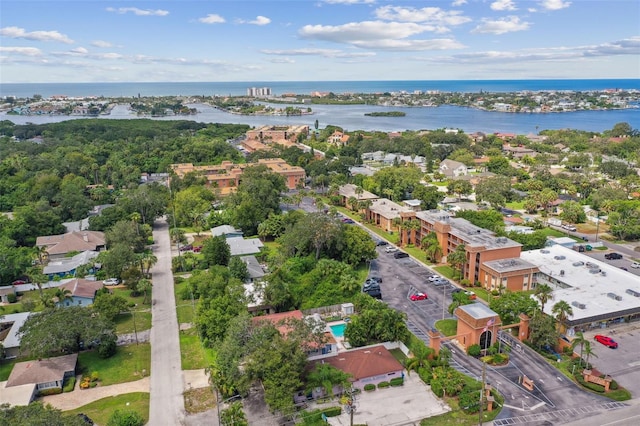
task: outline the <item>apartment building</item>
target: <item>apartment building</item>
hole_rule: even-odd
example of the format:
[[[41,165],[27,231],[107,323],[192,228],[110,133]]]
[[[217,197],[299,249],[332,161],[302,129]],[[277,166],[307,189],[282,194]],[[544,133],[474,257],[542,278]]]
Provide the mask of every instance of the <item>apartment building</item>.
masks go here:
[[[224,161],[220,164],[216,165],[207,165],[195,166],[191,163],[171,164],[171,169],[176,176],[182,178],[189,173],[194,173],[203,176],[207,179],[207,186],[213,188],[221,195],[227,195],[235,190],[241,181],[241,177],[245,168],[254,165],[265,165],[272,171],[284,177],[286,185],[288,189],[294,189],[298,186],[300,181],[304,183],[306,176],[304,169],[301,167],[288,165],[283,159],[277,158],[271,159],[261,159],[256,163],[242,164],[238,164],[228,161]]]
[[[277,143],[280,141],[296,141],[299,134],[308,134],[309,130],[309,126],[305,125],[287,126],[280,126],[266,125],[246,132],[246,140],[257,140],[263,143]]]

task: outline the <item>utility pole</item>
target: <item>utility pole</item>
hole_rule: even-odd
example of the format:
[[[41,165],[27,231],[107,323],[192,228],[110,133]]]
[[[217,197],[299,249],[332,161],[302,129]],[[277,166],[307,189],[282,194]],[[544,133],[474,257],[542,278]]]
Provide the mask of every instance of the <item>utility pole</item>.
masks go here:
[[[483,362],[482,369],[482,386],[480,391],[479,420],[478,426],[482,426],[484,397],[486,376],[486,364],[487,363]]]

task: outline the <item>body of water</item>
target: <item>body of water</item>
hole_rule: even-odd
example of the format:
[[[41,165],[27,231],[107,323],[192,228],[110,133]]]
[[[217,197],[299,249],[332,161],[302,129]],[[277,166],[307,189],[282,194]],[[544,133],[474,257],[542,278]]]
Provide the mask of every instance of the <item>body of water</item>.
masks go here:
[[[246,116],[226,113],[208,105],[200,104],[193,104],[188,106],[198,109],[198,114],[186,116],[157,117],[153,120],[190,120],[205,123],[222,123],[245,124],[255,127],[266,125],[306,125],[313,127],[316,118],[321,129],[329,125],[341,126],[345,131],[363,130],[368,131],[381,131],[430,130],[445,128],[461,129],[467,133],[479,131],[487,133],[502,132],[526,135],[535,134],[543,130],[572,129],[599,132],[612,129],[615,124],[622,122],[629,123],[634,130],[640,128],[640,109],[634,109],[536,114],[507,113],[483,111],[478,109],[446,105],[438,107],[387,107],[368,105],[312,105],[313,114],[302,116]],[[16,124],[25,124],[30,123],[41,124],[86,118],[78,116],[24,116],[8,115],[2,113],[0,120],[9,120]],[[103,119],[137,119],[137,115],[131,114],[126,105],[119,105],[113,109],[110,115],[99,117]],[[406,112],[405,117],[378,117],[364,116],[365,113],[390,110]],[[287,106],[278,104],[282,108]]]
[[[343,338],[346,325],[345,323],[343,323],[339,324],[331,325],[330,328],[333,335],[337,338]]]
[[[46,98],[58,95],[73,97],[85,97],[89,96],[106,97],[184,96],[245,95],[249,87],[269,87],[274,95],[291,94],[310,94],[314,92],[355,93],[380,93],[398,91],[412,92],[417,91],[470,92],[505,92],[555,90],[583,91],[615,89],[640,90],[640,79],[580,79],[578,80],[428,80],[378,81],[314,81],[242,82],[178,82],[148,83],[40,83],[18,84],[0,84],[0,97],[13,96],[19,98],[27,98],[37,94]]]

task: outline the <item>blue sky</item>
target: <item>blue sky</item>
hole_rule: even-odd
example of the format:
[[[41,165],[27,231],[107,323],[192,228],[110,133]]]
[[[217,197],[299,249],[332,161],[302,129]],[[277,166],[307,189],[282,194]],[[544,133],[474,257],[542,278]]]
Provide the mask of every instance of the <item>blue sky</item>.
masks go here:
[[[0,83],[77,82],[115,82],[372,80],[541,79],[588,78],[640,78],[640,0],[453,0],[444,1],[364,0],[287,0],[277,1],[217,0],[115,1],[93,0],[1,0],[0,5]]]

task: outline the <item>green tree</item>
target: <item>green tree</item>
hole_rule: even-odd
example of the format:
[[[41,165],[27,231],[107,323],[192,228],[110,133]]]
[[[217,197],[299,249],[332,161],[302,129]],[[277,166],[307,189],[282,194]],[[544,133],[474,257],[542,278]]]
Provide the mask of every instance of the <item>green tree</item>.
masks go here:
[[[108,419],[107,426],[143,426],[145,423],[144,419],[137,411],[131,410],[124,410],[116,409]]]
[[[137,283],[136,289],[137,291],[143,293],[143,304],[147,304],[148,302],[148,296],[150,292],[151,292],[153,287],[152,282],[151,280],[144,278]]]
[[[590,342],[587,340],[582,332],[576,332],[573,339],[571,343],[571,349],[575,351],[575,349],[578,345],[580,348],[580,363],[582,363],[583,357],[583,351],[585,344],[589,344],[590,346]]]
[[[121,278],[125,269],[136,262],[135,254],[132,248],[125,244],[115,244],[99,254],[97,260],[102,265],[102,269],[106,274],[107,276]]]
[[[580,204],[575,201],[565,201],[559,206],[562,210],[560,216],[564,221],[574,223],[582,223],[586,221],[586,215],[583,208]]]
[[[455,179],[457,180],[452,180],[448,182],[447,187],[448,192],[454,195],[459,199],[464,195],[472,194],[473,188],[469,181],[465,180]]]
[[[75,415],[63,415],[61,410],[55,408],[48,404],[44,405],[41,401],[36,401],[25,406],[12,406],[5,404],[0,404],[0,424],[16,426],[86,426],[84,420]]]
[[[63,352],[73,353],[79,351],[82,343],[98,342],[98,349],[103,346],[115,345],[116,337],[114,324],[106,318],[94,315],[92,309],[76,306],[68,307],[54,307],[30,316],[20,329],[19,333],[21,337],[21,348],[32,356],[37,357],[45,357]]]
[[[555,321],[552,316],[541,314],[535,314],[531,320],[530,325],[530,339],[533,345],[539,348],[547,346],[553,347],[557,343],[559,336],[556,330]]]
[[[210,211],[214,200],[215,196],[211,191],[202,186],[192,186],[175,194],[173,202],[173,211],[175,211],[176,219],[180,225],[189,226],[196,228],[203,224],[203,219],[206,213]]]
[[[421,208],[424,210],[429,210],[436,209],[438,205],[444,198],[444,194],[438,190],[436,186],[417,185],[413,190],[412,197],[421,201]]]
[[[229,263],[229,268],[231,276],[243,282],[249,278],[249,272],[246,264],[241,258],[237,256],[233,256]]]
[[[489,305],[491,309],[499,315],[503,324],[513,324],[519,321],[518,318],[520,313],[524,313],[529,316],[532,316],[534,312],[538,307],[537,301],[531,298],[529,294],[521,292],[510,292],[508,291],[499,297],[492,298]]]
[[[241,402],[236,401],[236,402],[231,403],[229,407],[225,409],[220,412],[220,421],[222,426],[250,426],[243,411]]]
[[[405,367],[410,375],[411,370],[418,372],[423,368],[429,368],[430,366],[429,360],[433,357],[434,352],[431,348],[421,345],[417,349],[413,351],[413,357],[406,359],[405,363]]]
[[[511,201],[514,197],[514,193],[512,189],[511,179],[506,176],[496,176],[483,179],[475,186],[476,200],[489,202],[493,208],[498,209],[505,206],[507,202]]]
[[[227,266],[231,258],[230,248],[224,235],[214,237],[204,240],[201,252],[208,266],[218,265]]]
[[[569,317],[573,315],[573,310],[570,304],[563,300],[558,301],[560,302],[555,303],[552,309],[552,313],[554,314],[556,319],[561,327],[566,327],[566,322]]]
[[[540,310],[544,313],[544,308],[546,303],[553,298],[553,289],[547,284],[542,283],[538,285],[535,290],[534,293],[535,298],[540,302],[541,306]]]
[[[464,275],[464,267],[467,262],[465,244],[459,244],[454,251],[449,253],[447,256],[447,261],[451,267],[459,272],[461,277],[465,276]]]
[[[98,292],[95,298],[92,306],[95,311],[108,320],[110,321],[114,321],[118,314],[128,311],[127,300],[122,296],[105,291],[107,292]]]
[[[343,233],[344,248],[342,251],[342,259],[344,262],[354,266],[366,261],[374,259],[378,256],[377,255],[375,243],[368,232],[358,226],[345,226]]]
[[[425,251],[426,260],[433,263],[439,261],[443,253],[442,249],[435,233],[428,233],[420,242],[421,249]]]
[[[306,378],[307,390],[311,391],[317,388],[322,388],[327,396],[334,396],[334,387],[339,387],[339,392],[345,389],[349,384],[350,375],[328,364],[316,364],[313,369],[308,374]]]
[[[144,251],[149,233],[139,227],[138,224],[130,220],[121,220],[114,224],[105,234],[107,248],[110,249],[117,245],[123,245],[129,248],[136,253],[140,253]]]
[[[269,217],[271,213],[279,213],[280,209],[279,205],[281,193],[286,190],[285,182],[283,177],[270,171],[265,165],[259,165],[248,167],[244,170],[241,182],[236,192],[230,195],[227,200],[228,205],[232,212],[232,218],[233,224],[243,230],[246,235],[256,235],[259,224]]]

